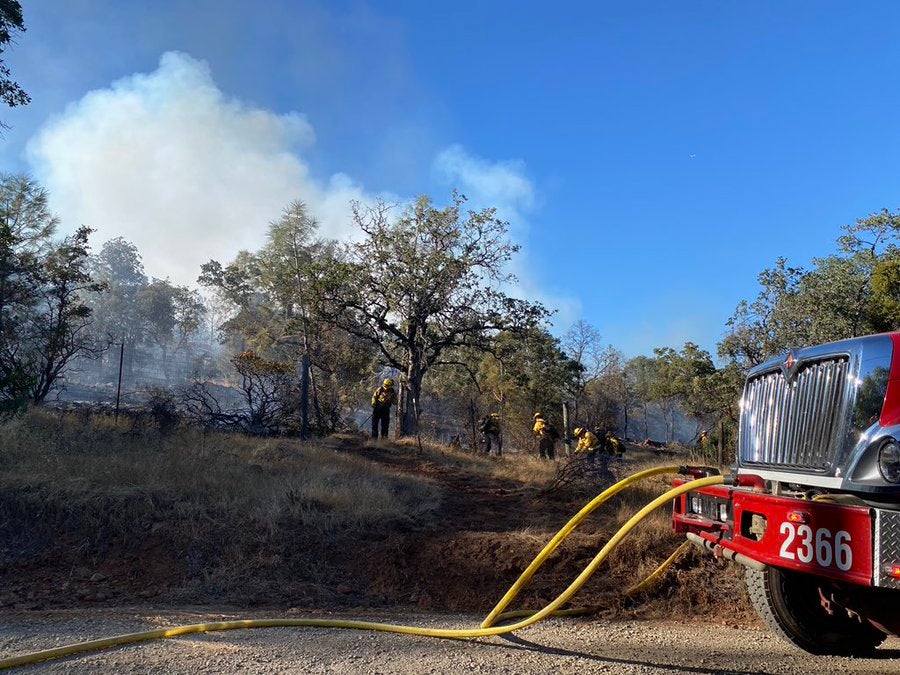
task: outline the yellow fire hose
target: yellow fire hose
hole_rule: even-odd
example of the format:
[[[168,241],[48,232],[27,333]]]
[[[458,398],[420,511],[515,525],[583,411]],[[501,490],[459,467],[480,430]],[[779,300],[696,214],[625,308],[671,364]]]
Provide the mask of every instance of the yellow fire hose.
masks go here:
[[[649,575],[640,582],[630,587],[622,594],[626,597],[631,597],[638,594],[652,585],[672,563],[680,557],[682,553],[694,545],[689,541],[685,541],[662,563]],[[602,610],[604,606],[598,605],[554,611],[551,616],[558,617],[569,617],[590,615]],[[532,616],[537,610],[518,610],[503,613],[497,616],[496,621],[503,621],[515,618]],[[482,627],[485,627],[483,622]]]
[[[662,466],[639,472],[618,482],[600,494],[583,507],[545,546],[529,565],[494,608],[482,622],[480,627],[485,628],[493,626],[500,619],[513,618],[508,614],[502,615],[503,610],[508,606],[528,583],[537,571],[559,546],[584,519],[601,505],[615,495],[631,485],[651,476],[668,473],[677,473],[681,467],[675,466]],[[525,616],[524,612],[517,612],[515,616]]]
[[[612,551],[638,523],[659,507],[688,491],[722,483],[724,478],[718,475],[691,481],[669,490],[643,507],[619,529],[571,584],[555,599],[539,611],[527,612],[527,617],[520,621],[502,626],[493,626],[497,619],[521,616],[522,612],[502,614],[503,610],[509,605],[547,558],[583,519],[601,504],[626,487],[646,477],[663,473],[677,473],[682,467],[668,466],[644,471],[624,479],[599,495],[570,520],[545,547],[482,623],[482,627],[469,629],[435,629],[351,620],[301,619],[284,618],[252,620],[239,620],[194,624],[127,634],[68,645],[7,658],[0,659],[0,670],[91,651],[144,641],[207,632],[249,628],[296,627],[339,628],[379,631],[418,636],[455,639],[488,637],[512,632],[534,624],[554,614],[578,592]],[[633,594],[652,580],[677,556],[678,550],[646,580],[628,591]],[[573,610],[563,610],[560,614],[572,614]]]

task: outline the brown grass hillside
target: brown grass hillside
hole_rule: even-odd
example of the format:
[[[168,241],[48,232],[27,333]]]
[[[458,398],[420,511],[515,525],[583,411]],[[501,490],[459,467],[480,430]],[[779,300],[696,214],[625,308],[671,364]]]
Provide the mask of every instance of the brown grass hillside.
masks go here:
[[[488,612],[552,535],[602,487],[584,481],[550,491],[558,467],[530,456],[483,457],[426,444],[422,453],[413,445],[371,445],[362,437],[341,436],[319,441],[260,439],[183,429],[167,434],[102,417],[64,415],[38,410],[0,425],[0,607],[31,609],[143,603],[318,608],[416,605],[422,609]],[[682,542],[671,530],[668,512],[662,509],[630,535],[576,599],[576,604],[603,604],[611,612],[642,616],[684,616],[720,612],[726,596],[729,619],[751,615],[739,572],[691,551],[646,595],[626,602],[620,591],[641,579]],[[540,607],[566,587],[623,521],[669,486],[664,476],[623,492],[603,507],[562,546],[522,596],[518,607]],[[662,460],[634,447],[615,471],[620,478]]]

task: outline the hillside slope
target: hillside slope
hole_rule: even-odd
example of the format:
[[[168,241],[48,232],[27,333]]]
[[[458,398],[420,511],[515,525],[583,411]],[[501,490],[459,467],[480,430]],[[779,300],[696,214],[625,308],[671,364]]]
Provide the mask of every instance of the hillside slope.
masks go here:
[[[375,447],[360,437],[344,436],[308,443],[286,440],[265,440],[181,430],[169,435],[103,418],[80,418],[37,411],[0,428],[0,607],[27,609],[137,604],[302,608],[415,606],[422,609],[487,612],[554,533],[592,497],[608,485],[589,478],[552,489],[558,465],[520,454],[495,458],[432,446],[386,444]],[[717,598],[728,597],[729,618],[751,617],[739,572],[690,551],[647,595],[625,602],[620,591],[641,579],[681,543],[669,526],[668,513],[661,510],[629,537],[576,598],[576,604],[603,605],[611,615],[681,616],[718,613]],[[628,516],[667,488],[667,478],[658,478],[626,491],[609,502],[565,543],[521,596],[519,607],[540,607],[566,587]],[[620,478],[664,459],[634,447],[613,469]]]

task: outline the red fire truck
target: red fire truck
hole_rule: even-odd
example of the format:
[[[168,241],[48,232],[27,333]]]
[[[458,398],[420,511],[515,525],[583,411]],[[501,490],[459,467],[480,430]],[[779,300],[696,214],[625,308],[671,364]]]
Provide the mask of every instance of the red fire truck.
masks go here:
[[[847,340],[789,352],[750,370],[741,401],[737,463],[725,484],[686,493],[675,502],[674,528],[713,554],[745,565],[747,587],[755,608],[769,628],[798,647],[816,654],[861,655],[870,653],[890,635],[900,635],[900,331]]]

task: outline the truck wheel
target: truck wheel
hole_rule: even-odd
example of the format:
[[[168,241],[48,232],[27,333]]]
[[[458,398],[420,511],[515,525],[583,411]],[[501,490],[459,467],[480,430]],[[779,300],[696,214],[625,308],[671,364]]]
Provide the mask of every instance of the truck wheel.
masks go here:
[[[807,652],[822,655],[860,656],[869,655],[886,639],[886,635],[869,624],[855,620],[840,610],[830,616],[821,605],[818,589],[822,582],[815,576],[768,567],[763,572],[747,568],[745,578],[750,597],[756,611],[770,629],[784,639]]]

